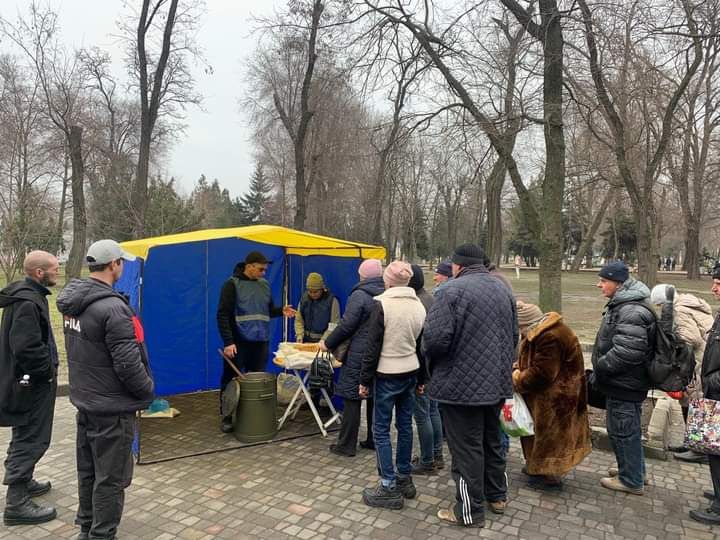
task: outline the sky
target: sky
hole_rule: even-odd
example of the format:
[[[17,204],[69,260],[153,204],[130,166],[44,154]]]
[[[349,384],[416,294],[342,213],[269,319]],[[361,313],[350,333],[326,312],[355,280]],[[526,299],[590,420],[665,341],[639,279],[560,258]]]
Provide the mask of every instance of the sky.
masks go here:
[[[203,110],[193,107],[188,109],[185,134],[174,145],[165,165],[165,173],[176,178],[183,192],[188,193],[202,173],[210,180],[217,178],[223,188],[227,188],[233,197],[239,195],[247,189],[254,167],[252,145],[250,141],[251,131],[238,103],[243,91],[243,61],[253,51],[255,40],[251,34],[250,17],[268,15],[280,0],[206,0],[207,10],[200,23],[198,42],[214,72],[206,74],[203,65],[195,69],[196,88],[204,97]],[[71,47],[84,47],[97,46],[111,53],[116,74],[124,75],[122,44],[118,44],[116,22],[126,10],[123,6],[123,0],[41,0],[58,12],[62,42]],[[30,0],[0,0],[0,15],[15,20],[18,12],[25,15]],[[140,0],[129,0],[138,4]]]

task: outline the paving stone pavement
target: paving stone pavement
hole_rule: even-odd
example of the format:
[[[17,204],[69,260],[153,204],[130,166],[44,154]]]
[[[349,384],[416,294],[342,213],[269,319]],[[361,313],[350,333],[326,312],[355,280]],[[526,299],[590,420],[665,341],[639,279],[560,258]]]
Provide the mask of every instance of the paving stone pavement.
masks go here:
[[[151,465],[136,466],[133,484],[127,492],[125,510],[118,537],[124,540],[151,539],[261,538],[266,539],[404,539],[521,538],[530,540],[551,539],[709,539],[720,537],[720,530],[691,521],[686,512],[703,505],[702,490],[710,487],[708,466],[647,460],[651,484],[644,497],[610,492],[599,486],[599,480],[613,460],[610,454],[596,450],[566,479],[566,490],[558,494],[539,493],[525,487],[520,446],[513,440],[508,466],[510,482],[508,507],[504,517],[487,512],[486,528],[470,530],[439,524],[435,513],[453,497],[453,485],[447,468],[436,476],[414,478],[419,494],[400,511],[367,508],[361,501],[361,490],[377,481],[374,454],[363,450],[354,458],[336,457],[327,451],[329,440],[317,436]],[[58,399],[52,446],[36,469],[36,478],[53,480],[53,490],[41,499],[58,505],[58,519],[38,527],[0,527],[0,539],[73,538],[79,530],[72,524],[77,503],[74,448],[74,409],[65,397]],[[0,445],[6,448],[10,430],[0,430]]]

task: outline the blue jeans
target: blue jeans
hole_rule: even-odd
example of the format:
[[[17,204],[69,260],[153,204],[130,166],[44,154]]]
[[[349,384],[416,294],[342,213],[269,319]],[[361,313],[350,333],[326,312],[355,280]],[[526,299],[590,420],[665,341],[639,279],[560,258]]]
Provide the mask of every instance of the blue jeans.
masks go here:
[[[379,475],[384,486],[394,486],[397,476],[410,476],[412,471],[411,460],[413,440],[412,419],[415,399],[416,379],[415,374],[407,377],[395,378],[375,378],[374,386],[373,435],[376,448]],[[390,426],[392,420],[394,408],[397,433],[397,445],[395,461],[395,466],[393,466]],[[394,468],[397,467],[397,475]]]
[[[645,467],[641,436],[641,417],[642,403],[624,401],[613,398],[607,396],[606,407],[606,423],[608,435],[618,464],[618,477],[625,486],[632,488],[643,488],[645,475]]]
[[[415,396],[414,418],[416,423],[421,454],[420,457],[420,462],[425,465],[432,465],[433,461],[436,456],[442,456],[442,446],[443,442],[442,425],[439,409],[437,401],[432,400],[425,394]]]

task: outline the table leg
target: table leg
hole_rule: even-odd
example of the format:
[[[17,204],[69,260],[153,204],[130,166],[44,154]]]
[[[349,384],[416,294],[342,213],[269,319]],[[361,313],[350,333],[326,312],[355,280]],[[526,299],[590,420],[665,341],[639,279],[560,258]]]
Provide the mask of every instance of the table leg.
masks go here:
[[[283,425],[287,418],[290,414],[292,410],[294,405],[298,399],[304,385],[302,378],[298,375],[297,371],[293,370],[294,376],[298,378],[299,383],[300,383],[283,415],[278,423],[278,431]],[[299,409],[300,404],[298,404]]]

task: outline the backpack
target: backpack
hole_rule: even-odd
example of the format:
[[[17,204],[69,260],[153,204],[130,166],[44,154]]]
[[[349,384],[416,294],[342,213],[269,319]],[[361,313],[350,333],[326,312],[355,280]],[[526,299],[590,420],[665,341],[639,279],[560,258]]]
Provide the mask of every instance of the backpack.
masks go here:
[[[329,355],[318,352],[313,361],[310,367],[308,379],[308,390],[318,392],[324,388],[330,396],[334,393],[334,371],[330,360]]]
[[[667,300],[663,305],[660,319],[651,307],[643,303],[633,302],[644,307],[653,314],[656,320],[656,336],[654,346],[654,353],[647,366],[647,370],[653,387],[667,392],[684,391],[694,378],[696,361],[692,346],[681,339],[674,328],[674,287],[667,287]]]

